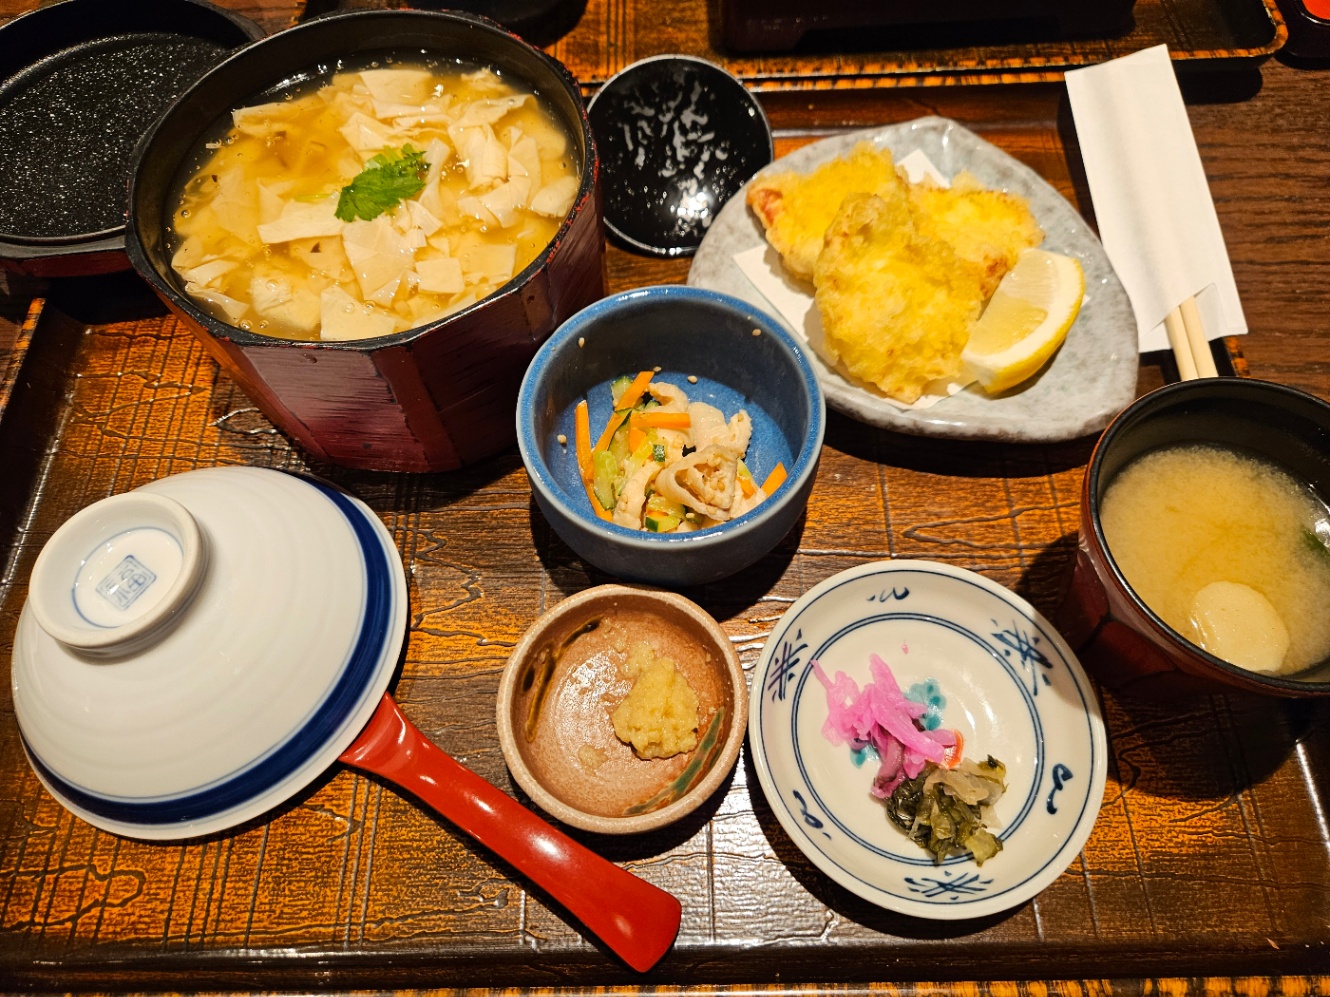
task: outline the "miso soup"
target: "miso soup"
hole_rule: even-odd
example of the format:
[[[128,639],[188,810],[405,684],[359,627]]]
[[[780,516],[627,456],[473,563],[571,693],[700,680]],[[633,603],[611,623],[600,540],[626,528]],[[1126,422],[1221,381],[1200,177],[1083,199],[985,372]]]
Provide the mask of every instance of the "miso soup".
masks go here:
[[[1100,517],[1109,552],[1129,584],[1144,603],[1177,632],[1218,657],[1254,671],[1279,674],[1296,673],[1330,656],[1330,511],[1312,489],[1272,463],[1230,450],[1204,445],[1187,445],[1152,451],[1133,461],[1110,483],[1102,499]]]
[[[489,68],[418,57],[416,62],[383,57],[355,68],[340,67],[258,105],[236,109],[183,181],[173,217],[172,263],[188,294],[216,317],[247,330],[287,338],[345,340],[387,335],[423,325],[474,304],[507,283],[551,243],[580,187],[580,165],[573,141],[540,96]]]

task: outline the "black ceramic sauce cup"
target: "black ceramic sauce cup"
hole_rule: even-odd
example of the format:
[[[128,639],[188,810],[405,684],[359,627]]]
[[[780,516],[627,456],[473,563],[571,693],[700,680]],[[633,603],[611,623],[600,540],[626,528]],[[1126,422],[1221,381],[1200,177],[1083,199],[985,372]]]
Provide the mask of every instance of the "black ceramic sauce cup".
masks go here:
[[[1249,454],[1278,465],[1322,496],[1330,496],[1330,405],[1313,396],[1283,385],[1242,378],[1206,378],[1167,386],[1144,396],[1121,413],[1106,429],[1095,448],[1084,481],[1081,500],[1081,528],[1072,588],[1060,614],[1060,628],[1087,666],[1108,686],[1131,693],[1162,695],[1222,691],[1243,691],[1283,697],[1330,696],[1330,660],[1296,676],[1270,676],[1232,665],[1198,647],[1168,625],[1135,594],[1116,562],[1103,533],[1101,506],[1106,491],[1123,468],[1145,453],[1167,446],[1191,444],[1211,445]]]

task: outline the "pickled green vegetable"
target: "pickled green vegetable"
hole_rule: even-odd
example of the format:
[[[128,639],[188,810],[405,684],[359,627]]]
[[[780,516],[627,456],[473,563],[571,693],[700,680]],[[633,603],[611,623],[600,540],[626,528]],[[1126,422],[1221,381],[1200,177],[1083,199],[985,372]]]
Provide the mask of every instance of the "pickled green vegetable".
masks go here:
[[[986,828],[987,810],[1005,791],[1005,765],[990,756],[983,763],[963,762],[956,769],[948,770],[929,762],[918,776],[900,783],[886,802],[888,817],[913,840],[933,854],[937,863],[955,853],[969,851],[979,865],[1000,851],[1003,843]]]

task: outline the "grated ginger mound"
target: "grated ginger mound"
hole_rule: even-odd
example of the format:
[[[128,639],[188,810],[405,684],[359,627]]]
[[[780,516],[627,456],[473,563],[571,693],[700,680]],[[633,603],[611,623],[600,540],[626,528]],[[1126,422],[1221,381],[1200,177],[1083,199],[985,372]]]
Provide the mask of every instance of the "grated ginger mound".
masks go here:
[[[874,148],[868,141],[855,146],[849,156],[829,161],[807,175],[787,171],[757,177],[748,187],[747,202],[763,225],[768,243],[781,254],[783,264],[792,273],[804,279],[812,279],[817,258],[823,247],[824,236],[848,192],[876,193],[888,197],[903,191],[906,183],[898,176],[890,150]]]
[[[633,647],[622,670],[634,683],[628,695],[614,710],[611,717],[616,736],[623,742],[630,745],[638,756],[645,759],[666,758],[691,750],[697,746],[697,730],[700,721],[697,695],[671,658],[657,656],[647,643],[639,643]]]
[[[909,195],[903,190],[889,200],[869,193],[848,195],[826,233],[825,245],[814,271],[815,299],[822,321],[824,339],[818,350],[853,376],[908,404],[917,400],[930,380],[958,375],[961,354],[984,304],[984,270],[959,256],[948,243],[920,232],[911,213]]]

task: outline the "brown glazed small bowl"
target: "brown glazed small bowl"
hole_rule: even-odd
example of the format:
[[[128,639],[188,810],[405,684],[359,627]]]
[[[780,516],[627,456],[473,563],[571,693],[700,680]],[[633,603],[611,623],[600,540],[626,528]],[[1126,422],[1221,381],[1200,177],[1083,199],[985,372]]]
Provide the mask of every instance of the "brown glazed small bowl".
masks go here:
[[[1100,504],[1111,481],[1127,464],[1148,451],[1175,444],[1211,444],[1240,451],[1271,461],[1311,486],[1321,497],[1330,496],[1330,404],[1299,390],[1260,380],[1227,377],[1193,380],[1166,386],[1143,396],[1117,416],[1098,440],[1085,476],[1080,506],[1081,526],[1073,583],[1059,615],[1059,628],[1085,664],[1108,687],[1132,694],[1161,696],[1240,691],[1280,697],[1330,696],[1330,660],[1297,676],[1270,676],[1240,668],[1211,655],[1168,626],[1131,590],[1107,546],[1100,521]]]
[[[272,422],[318,459],[351,467],[397,471],[446,471],[493,454],[515,442],[514,408],[523,373],[539,345],[567,318],[602,295],[604,235],[598,178],[599,162],[578,83],[562,65],[490,20],[456,11],[362,10],[320,17],[257,42],[214,67],[172,105],[138,145],[130,188],[126,249],[132,265]],[[167,202],[181,169],[195,157],[218,120],[278,85],[296,82],[316,66],[375,52],[421,50],[488,65],[533,87],[563,120],[582,160],[581,183],[572,208],[548,247],[504,287],[468,308],[435,323],[383,337],[349,342],[285,340],[242,330],[205,313],[186,294],[170,263],[165,234],[173,206]]]
[[[736,764],[746,728],[748,696],[746,680],[732,643],[714,619],[690,600],[673,593],[621,585],[601,585],[569,597],[541,616],[528,630],[510,656],[503,673],[497,703],[497,725],[503,755],[516,781],[538,806],[563,823],[586,830],[610,834],[631,834],[660,828],[694,811],[714,793]],[[645,640],[657,656],[671,658],[699,698],[698,745],[691,751],[663,759],[642,759],[615,735],[610,715],[633,684],[619,670],[630,648]]]

